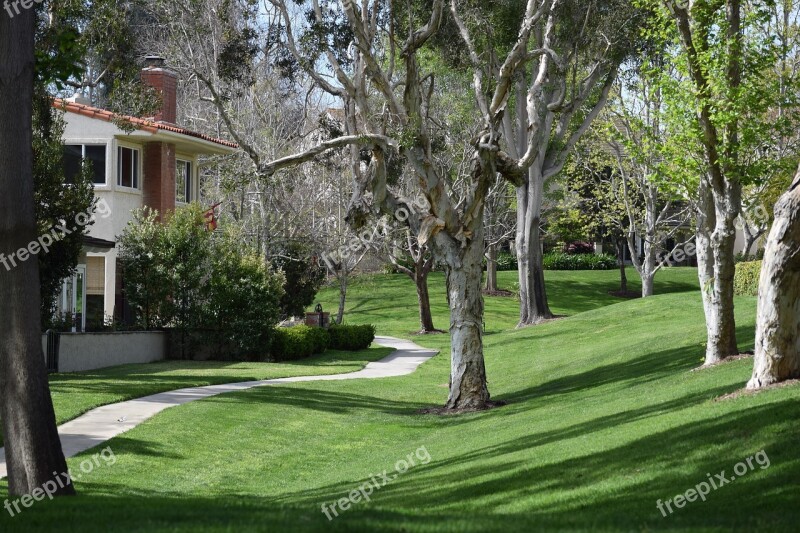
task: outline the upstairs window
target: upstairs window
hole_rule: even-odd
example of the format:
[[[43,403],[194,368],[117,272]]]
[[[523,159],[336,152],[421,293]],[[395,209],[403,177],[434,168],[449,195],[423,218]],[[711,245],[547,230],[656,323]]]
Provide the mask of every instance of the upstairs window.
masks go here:
[[[117,182],[118,186],[135,189],[139,189],[139,150],[123,147],[118,147],[117,168],[117,172],[118,178]]]
[[[188,161],[177,160],[176,179],[176,202],[187,203],[192,201],[192,163]]]
[[[106,185],[106,145],[93,145],[71,144],[69,145],[64,145],[63,158],[65,177],[67,183],[74,183],[76,177],[80,174],[83,162],[86,161],[91,164],[92,172],[92,180],[95,185]]]

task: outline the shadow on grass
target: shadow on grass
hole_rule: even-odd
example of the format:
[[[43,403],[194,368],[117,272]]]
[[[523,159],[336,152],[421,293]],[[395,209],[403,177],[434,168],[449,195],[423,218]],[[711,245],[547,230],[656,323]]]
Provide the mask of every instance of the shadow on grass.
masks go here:
[[[604,443],[598,438],[584,455],[551,462],[530,459],[536,448],[552,442],[565,441],[604,430],[603,420],[592,421],[595,427],[577,426],[559,434],[534,435],[444,458],[434,457],[430,464],[417,466],[371,495],[371,503],[360,503],[330,523],[321,512],[321,504],[338,499],[368,480],[368,476],[271,496],[236,492],[217,487],[208,495],[177,494],[166,487],[154,487],[148,491],[99,482],[77,486],[83,495],[42,503],[14,519],[3,513],[0,524],[3,531],[345,531],[450,531],[617,530],[692,529],[792,531],[799,519],[800,460],[786,451],[795,449],[800,430],[794,422],[800,415],[800,402],[790,399],[707,419],[691,420],[638,439]],[[734,465],[764,448],[772,461],[768,469],[757,468],[710,494],[705,502],[696,501],[665,518],[656,510],[656,499],[668,500],[723,470],[730,474]],[[144,454],[137,443],[123,441],[115,446],[117,453]],[[269,472],[254,473],[269,483]]]

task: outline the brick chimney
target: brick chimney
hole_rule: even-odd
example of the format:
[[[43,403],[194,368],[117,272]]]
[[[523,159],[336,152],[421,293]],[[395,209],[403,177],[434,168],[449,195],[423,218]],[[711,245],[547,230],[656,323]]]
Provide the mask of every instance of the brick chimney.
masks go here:
[[[162,99],[162,105],[161,109],[157,111],[154,117],[145,117],[158,122],[163,122],[175,125],[177,117],[177,73],[165,67],[165,59],[158,56],[147,56],[145,59],[145,65],[141,72],[141,78],[143,83],[155,89],[160,95]]]

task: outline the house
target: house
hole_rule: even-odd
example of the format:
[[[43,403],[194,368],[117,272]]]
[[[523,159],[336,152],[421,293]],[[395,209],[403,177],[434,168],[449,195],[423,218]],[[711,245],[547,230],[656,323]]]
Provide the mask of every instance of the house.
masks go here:
[[[124,300],[122,273],[117,263],[116,240],[131,220],[133,211],[144,206],[157,210],[160,215],[170,212],[177,206],[199,200],[199,156],[231,154],[237,150],[236,144],[185,129],[177,125],[177,74],[165,67],[163,58],[148,57],[141,75],[143,81],[161,93],[162,107],[153,117],[143,118],[116,115],[106,110],[93,107],[79,96],[67,100],[55,99],[53,106],[65,112],[64,159],[67,178],[80,171],[82,158],[93,162],[95,194],[109,215],[105,218],[98,216],[85,239],[76,274],[64,282],[60,303],[61,312],[74,312],[78,331],[97,328],[108,316],[120,321],[129,320],[130,314]],[[117,127],[121,120],[130,126],[123,129]]]

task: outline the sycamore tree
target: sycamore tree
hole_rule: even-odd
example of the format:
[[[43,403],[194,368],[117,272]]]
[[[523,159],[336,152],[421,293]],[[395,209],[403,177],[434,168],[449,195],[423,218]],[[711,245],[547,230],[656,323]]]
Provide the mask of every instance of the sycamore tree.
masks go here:
[[[705,364],[710,365],[738,352],[733,301],[734,255],[737,218],[741,215],[743,187],[758,180],[772,163],[771,158],[754,157],[781,122],[772,113],[782,98],[778,79],[765,74],[776,61],[774,41],[761,30],[771,20],[767,2],[744,3],[739,0],[716,2],[698,0],[687,4],[665,1],[657,12],[660,17],[652,27],[652,39],[664,38],[671,62],[679,66],[679,75],[670,80],[665,94],[666,104],[671,110],[671,125],[677,132],[674,152],[683,170],[693,171],[696,224],[696,250],[707,328]]]
[[[639,27],[642,13],[625,0],[602,2],[591,0],[533,0],[500,5],[488,4],[478,7],[456,0],[450,0],[450,9],[461,38],[467,49],[474,75],[474,92],[485,129],[486,145],[503,140],[502,164],[498,169],[517,189],[516,247],[519,268],[520,327],[552,318],[545,289],[541,238],[542,204],[546,181],[560,173],[569,155],[605,106],[620,64],[634,48],[633,44],[639,37]]]

